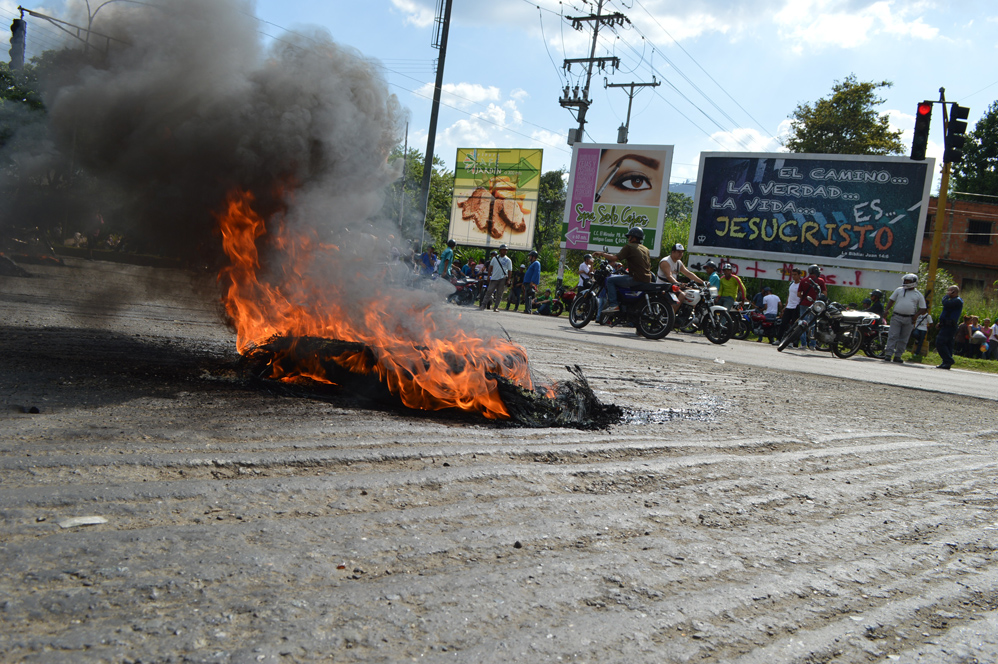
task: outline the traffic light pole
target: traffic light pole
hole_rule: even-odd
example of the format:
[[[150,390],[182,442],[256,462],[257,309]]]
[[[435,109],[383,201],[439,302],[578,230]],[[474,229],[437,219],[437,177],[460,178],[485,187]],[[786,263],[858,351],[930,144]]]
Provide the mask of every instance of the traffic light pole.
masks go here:
[[[949,183],[950,163],[944,160],[934,226],[925,296],[927,310],[931,313],[935,292],[936,276],[943,232],[943,226],[946,220],[945,213]],[[947,119],[945,95],[945,89],[940,87],[940,103],[943,111],[944,135],[947,135]],[[924,357],[928,350],[928,336],[927,334],[918,353]]]

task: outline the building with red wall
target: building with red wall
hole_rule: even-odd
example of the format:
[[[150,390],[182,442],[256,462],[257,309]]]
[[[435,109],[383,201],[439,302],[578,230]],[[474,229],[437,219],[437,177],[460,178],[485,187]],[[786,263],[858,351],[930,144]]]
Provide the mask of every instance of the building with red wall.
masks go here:
[[[963,289],[983,290],[995,297],[998,291],[998,205],[965,201],[948,198],[946,206],[938,266],[953,275],[956,283]],[[930,259],[938,199],[932,196],[929,203],[928,216],[921,252],[921,260],[926,262]]]

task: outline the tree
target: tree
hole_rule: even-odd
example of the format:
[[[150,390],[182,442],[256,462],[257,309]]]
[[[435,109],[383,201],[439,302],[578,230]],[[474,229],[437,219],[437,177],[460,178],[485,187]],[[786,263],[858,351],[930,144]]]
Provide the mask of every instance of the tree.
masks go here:
[[[994,101],[985,115],[978,121],[973,131],[967,134],[963,161],[953,165],[951,188],[956,197],[974,200],[980,200],[975,196],[965,196],[958,192],[994,196],[998,196],[998,101]]]
[[[382,211],[384,216],[400,222],[402,237],[407,240],[419,242],[423,234],[422,202],[419,197],[424,161],[423,153],[411,148],[405,156],[405,175],[390,186]],[[446,242],[449,226],[454,177],[452,172],[446,170],[443,160],[435,154],[433,161],[434,170],[431,174],[425,237],[425,243],[440,246]],[[403,158],[403,148],[397,145],[389,157],[389,162]]]
[[[30,64],[19,70],[12,70],[7,63],[0,63],[0,149],[11,140],[18,129],[29,124],[44,122],[45,116],[45,107],[37,90],[38,84],[35,68]]]
[[[830,98],[822,98],[813,104],[799,104],[790,117],[792,121],[789,136],[781,142],[791,152],[802,153],[886,155],[905,153],[905,147],[900,138],[902,130],[891,131],[887,116],[879,114],[875,107],[886,101],[875,94],[878,89],[891,87],[892,83],[888,81],[874,82],[858,82],[854,74],[850,74],[843,82],[835,81]]]
[[[551,246],[558,247],[560,243],[567,191],[564,179],[564,168],[543,173],[540,179],[538,195],[538,204],[534,242],[534,247],[539,250]]]

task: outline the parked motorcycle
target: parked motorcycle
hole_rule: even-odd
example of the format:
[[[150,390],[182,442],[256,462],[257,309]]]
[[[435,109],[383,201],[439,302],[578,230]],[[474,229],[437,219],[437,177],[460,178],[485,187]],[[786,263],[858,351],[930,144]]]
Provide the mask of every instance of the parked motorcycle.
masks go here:
[[[612,326],[632,322],[638,334],[650,339],[659,339],[664,337],[672,330],[675,320],[673,305],[675,294],[680,286],[669,283],[639,283],[629,288],[617,288],[619,312],[604,315],[606,323]],[[601,260],[595,267],[592,287],[576,294],[569,311],[569,322],[575,329],[581,329],[594,319],[599,307],[599,299],[606,294],[606,280],[612,273],[612,269],[606,260]]]
[[[451,282],[455,288],[455,292],[448,296],[446,302],[464,306],[472,304],[478,299],[480,286],[478,278],[452,277]]]
[[[550,315],[555,316],[560,316],[566,309],[570,309],[577,295],[576,291],[572,290],[567,290],[566,286],[563,285],[557,288],[554,300],[551,306],[551,311]]]
[[[752,327],[751,331],[759,337],[775,338],[778,334],[780,325],[780,318],[770,320],[760,311],[756,310],[749,313],[749,320]]]
[[[685,298],[675,315],[675,325],[680,329],[687,332],[703,331],[705,337],[713,343],[718,344],[726,343],[731,338],[735,325],[731,315],[725,307],[713,304],[718,290],[714,287],[705,286],[697,288],[690,288],[684,291]]]
[[[877,314],[870,312],[862,312],[867,314],[874,319],[869,325],[862,328],[864,338],[862,349],[867,356],[878,359],[883,359],[886,354],[886,347],[889,334],[889,325],[885,319]]]
[[[826,302],[818,300],[809,307],[781,340],[777,349],[782,351],[803,333],[807,331],[819,345],[826,345],[835,356],[847,359],[857,353],[863,345],[866,335],[866,330],[872,328],[879,316],[869,312],[846,310],[838,302]]]
[[[739,340],[745,340],[752,330],[752,326],[751,315],[755,310],[750,302],[741,301],[735,303],[734,307],[729,312],[734,323],[733,327],[732,338]]]

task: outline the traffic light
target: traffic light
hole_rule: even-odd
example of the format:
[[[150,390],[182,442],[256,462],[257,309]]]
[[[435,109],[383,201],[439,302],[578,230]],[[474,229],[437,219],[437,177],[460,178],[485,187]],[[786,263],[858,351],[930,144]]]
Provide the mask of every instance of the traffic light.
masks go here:
[[[969,113],[969,108],[954,104],[951,109],[945,140],[944,163],[956,163],[962,161],[963,157],[963,149],[966,138],[967,120]]]
[[[26,22],[22,19],[14,19],[10,27],[12,34],[10,40],[10,47],[9,52],[11,69],[19,69],[23,68],[26,39]]]
[[[911,154],[909,159],[916,160],[924,160],[928,142],[933,102],[929,101],[923,101],[917,105]]]

